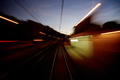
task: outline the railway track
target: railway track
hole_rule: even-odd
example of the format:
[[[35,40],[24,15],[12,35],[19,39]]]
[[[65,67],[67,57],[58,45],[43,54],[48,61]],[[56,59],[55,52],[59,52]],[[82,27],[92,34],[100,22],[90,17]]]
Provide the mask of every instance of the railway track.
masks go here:
[[[27,59],[23,62],[12,69],[8,71],[1,75],[0,80],[10,80],[8,79],[15,80],[26,80],[30,79],[35,80],[75,80],[79,79],[79,74],[75,72],[77,72],[78,71],[74,64],[71,60],[64,47],[62,43],[60,44],[54,44],[47,47],[41,51],[37,53],[31,57]]]
[[[72,73],[71,75],[71,70],[70,70],[68,62],[66,58],[66,53],[63,45],[59,46],[59,48],[57,50],[55,56],[54,54],[54,59],[52,67],[50,76],[49,80],[73,80]]]

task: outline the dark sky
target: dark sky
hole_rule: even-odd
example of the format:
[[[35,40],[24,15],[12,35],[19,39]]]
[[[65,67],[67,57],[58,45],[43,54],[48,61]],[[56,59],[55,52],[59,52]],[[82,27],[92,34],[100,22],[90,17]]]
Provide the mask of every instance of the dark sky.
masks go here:
[[[120,22],[120,0],[64,0],[63,15],[62,17],[61,32],[64,33],[70,34],[72,31],[73,26],[89,12],[96,4],[100,3],[102,4],[97,10],[96,9],[97,13],[94,17],[92,22],[97,23],[102,25],[103,24],[108,21],[115,21]],[[19,3],[23,3],[21,4],[36,18],[34,18],[19,5],[15,2],[15,0],[0,0],[0,11],[4,13],[15,17],[21,20],[26,20],[30,19],[37,22],[41,23],[45,25],[47,25],[53,28],[58,31],[59,31],[60,20],[61,10],[62,0],[17,0]]]

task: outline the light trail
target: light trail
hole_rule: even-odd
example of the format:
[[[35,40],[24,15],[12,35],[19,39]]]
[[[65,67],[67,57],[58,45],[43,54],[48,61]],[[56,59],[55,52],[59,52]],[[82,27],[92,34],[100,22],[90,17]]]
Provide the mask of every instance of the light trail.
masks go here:
[[[33,39],[33,41],[43,41],[43,39]]]
[[[46,35],[46,33],[40,32],[38,33],[45,35]]]
[[[75,27],[80,23],[87,17],[94,11],[102,4],[100,3],[98,3],[93,9],[80,20],[75,26]]]
[[[78,39],[73,39],[69,41],[75,42],[78,42]]]
[[[109,34],[118,33],[120,32],[120,31],[112,31],[114,32],[110,32],[102,33],[101,35]]]
[[[10,22],[17,24],[20,24],[17,22],[12,20],[2,16],[0,16],[0,18],[1,18]]]

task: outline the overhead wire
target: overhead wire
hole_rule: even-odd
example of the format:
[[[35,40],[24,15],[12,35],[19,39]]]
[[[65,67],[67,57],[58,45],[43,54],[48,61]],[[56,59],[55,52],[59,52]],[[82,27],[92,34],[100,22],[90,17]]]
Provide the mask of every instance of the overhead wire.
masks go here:
[[[34,11],[29,5],[26,1],[27,0],[23,0],[28,9],[38,18],[40,18],[38,19],[44,23],[41,19]]]
[[[34,15],[33,16],[25,6],[24,8],[24,5],[17,0],[14,0],[17,4],[23,8],[28,14],[32,16],[32,18],[33,18],[39,22],[39,21]]]
[[[64,0],[62,0],[61,11],[60,20],[59,31],[61,30],[62,19],[63,11],[64,4]]]

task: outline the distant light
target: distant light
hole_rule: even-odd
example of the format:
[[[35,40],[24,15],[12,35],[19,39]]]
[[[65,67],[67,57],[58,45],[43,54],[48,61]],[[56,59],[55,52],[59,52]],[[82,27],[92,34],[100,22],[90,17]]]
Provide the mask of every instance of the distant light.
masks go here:
[[[96,9],[102,4],[100,3],[98,3],[93,9],[80,20],[75,26],[76,26],[80,23],[87,17]]]
[[[2,16],[0,16],[0,18],[1,18],[10,22],[17,24],[19,24],[19,23],[10,19],[6,18]]]
[[[43,41],[43,39],[35,39],[32,41]]]
[[[93,37],[93,35],[90,35],[90,37]]]
[[[56,38],[59,40],[60,40],[60,38]]]
[[[78,39],[73,39],[69,41],[75,42],[78,42]]]
[[[47,36],[51,37],[53,36],[49,35]]]
[[[110,34],[115,33],[119,33],[120,31],[114,31],[112,32],[103,33],[100,35]]]
[[[40,32],[38,33],[45,35],[46,35],[46,33]]]

